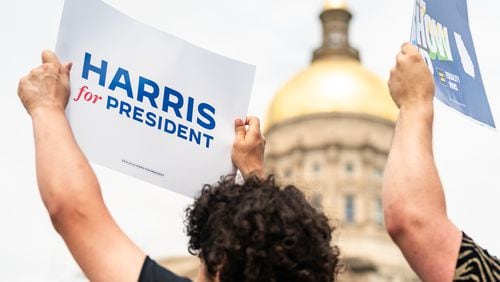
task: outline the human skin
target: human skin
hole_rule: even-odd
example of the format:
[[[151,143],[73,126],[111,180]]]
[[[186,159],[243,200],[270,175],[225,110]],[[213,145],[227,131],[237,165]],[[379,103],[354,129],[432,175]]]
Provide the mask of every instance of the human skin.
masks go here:
[[[447,215],[444,191],[434,161],[432,144],[433,108],[433,100],[435,89],[433,78],[426,64],[416,48],[409,43],[405,43],[397,57],[395,66],[391,71],[391,76],[389,82],[390,93],[395,103],[400,109],[399,117],[397,122],[384,176],[383,187],[383,201],[386,226],[389,234],[401,250],[412,268],[423,281],[452,281],[457,260],[462,237],[462,233],[451,221]]]
[[[89,163],[76,142],[65,114],[65,110],[70,94],[70,85],[69,76],[72,64],[61,64],[56,54],[45,50],[42,54],[42,65],[34,69],[19,81],[18,95],[32,120],[35,143],[37,180],[40,194],[49,214],[54,227],[64,240],[71,253],[87,277],[92,281],[137,281],[146,255],[135,243],[131,241],[115,222],[103,200],[98,180]],[[265,141],[260,130],[259,119],[250,116],[244,121],[238,118],[235,122],[235,138],[232,154],[233,162],[245,178],[254,175],[264,177],[262,166]],[[209,281],[203,271],[199,277],[199,281]]]

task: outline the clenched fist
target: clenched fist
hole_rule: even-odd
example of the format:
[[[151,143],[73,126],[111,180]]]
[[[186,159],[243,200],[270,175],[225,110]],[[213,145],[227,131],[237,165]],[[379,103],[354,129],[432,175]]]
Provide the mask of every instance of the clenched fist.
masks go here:
[[[56,55],[49,51],[42,52],[42,65],[34,69],[27,75],[20,80],[18,88],[18,95],[27,111],[30,115],[36,110],[42,108],[64,111],[68,102],[70,92],[69,75],[72,65],[71,63],[62,65]]]
[[[234,164],[240,171],[245,179],[253,175],[262,178],[264,177],[263,163],[264,159],[265,139],[261,132],[259,119],[255,117],[249,117],[244,121],[238,118],[235,122],[235,138],[232,151],[232,159]]]
[[[397,56],[397,61],[396,65],[391,71],[391,75],[388,84],[392,98],[396,104],[400,109],[407,108],[413,109],[416,107],[432,107],[433,100],[435,89],[433,78],[427,65],[415,47],[408,43],[405,43],[402,47],[400,52]]]

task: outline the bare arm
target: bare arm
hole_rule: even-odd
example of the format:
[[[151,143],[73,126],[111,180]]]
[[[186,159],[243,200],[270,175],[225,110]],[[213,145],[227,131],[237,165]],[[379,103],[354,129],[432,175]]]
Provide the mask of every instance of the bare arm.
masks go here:
[[[252,176],[256,176],[261,179],[265,177],[263,165],[265,145],[265,139],[260,130],[260,122],[258,118],[251,116],[252,117],[247,117],[245,121],[238,119],[235,122],[235,137],[232,152],[232,159],[234,164],[240,170],[245,180]]]
[[[400,108],[400,115],[396,126],[392,145],[385,172],[383,188],[383,197],[386,225],[389,233],[401,250],[412,267],[423,281],[452,281],[461,240],[461,233],[448,218],[446,210],[445,196],[434,161],[432,146],[433,103],[434,87],[432,77],[425,63],[415,48],[408,44],[402,46],[402,52],[398,55],[396,67],[392,70],[389,85],[393,99]]]
[[[54,53],[45,51],[42,56],[43,65],[35,69],[20,81],[18,94],[28,112],[32,116],[36,153],[37,179],[40,193],[55,228],[63,238],[73,256],[89,279],[93,281],[137,281],[145,255],[120,229],[111,216],[103,201],[98,181],[87,160],[76,143],[64,112],[69,96],[69,74],[71,65],[61,65]]]

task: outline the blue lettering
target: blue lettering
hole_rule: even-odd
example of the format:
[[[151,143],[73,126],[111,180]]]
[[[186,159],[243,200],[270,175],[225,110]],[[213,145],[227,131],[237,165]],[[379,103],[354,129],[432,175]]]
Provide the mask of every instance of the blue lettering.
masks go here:
[[[203,135],[206,139],[206,148],[209,148],[210,146],[210,141],[214,139],[215,138],[211,136],[206,134],[203,134]]]
[[[216,126],[216,122],[213,116],[211,115],[216,115],[215,114],[215,109],[214,107],[210,105],[205,103],[201,103],[198,107],[198,110],[199,114],[206,120],[203,120],[199,118],[197,118],[197,124],[208,130],[213,130]]]
[[[165,124],[164,131],[167,133],[172,134],[176,132],[176,127],[175,123],[167,119],[165,119]],[[169,129],[169,126],[171,126],[171,129]]]
[[[121,88],[127,92],[128,97],[133,99],[133,95],[131,83],[129,73],[126,69],[119,68],[116,73],[110,85],[109,84],[109,89],[113,91],[118,87]],[[121,82],[122,77],[124,80],[124,82]]]
[[[159,129],[160,131],[162,124],[163,126],[163,117],[161,116],[159,116],[158,124],[157,125],[157,129]]]
[[[178,127],[177,136],[181,138],[186,140],[188,139],[186,135],[188,127],[181,124],[179,124]]]
[[[143,102],[144,96],[148,98],[151,105],[153,107],[157,109],[158,107],[155,99],[158,98],[159,94],[159,86],[153,81],[148,79],[141,76],[139,76],[139,85],[138,90],[137,99],[139,102]],[[145,86],[146,88],[146,85],[150,86],[150,87],[152,91],[150,92],[146,91]]]
[[[106,107],[106,109],[110,110],[108,109],[112,108],[117,108],[119,104],[119,101],[115,98],[111,96],[108,96]]]
[[[190,122],[192,122],[193,118],[193,112],[194,102],[194,98],[190,97],[188,97],[188,104],[186,120]]]
[[[212,130],[216,128],[216,109],[211,105],[207,103],[202,103],[198,104],[195,98],[188,96],[184,96],[176,90],[165,86],[161,86],[154,81],[139,75],[138,78],[137,93],[134,93],[135,89],[132,85],[131,80],[130,73],[126,68],[118,67],[108,87],[109,91],[115,91],[119,88],[126,92],[128,98],[137,100],[137,102],[146,103],[144,100],[148,100],[150,106],[156,109],[160,109],[158,100],[160,95],[163,94],[161,108],[162,111],[185,121],[196,124],[206,130]],[[180,138],[201,144],[204,138],[206,139],[206,145],[207,149],[214,137],[207,135],[203,135],[199,132],[184,125],[180,125],[155,113],[148,112],[143,108],[137,107],[130,103],[123,102],[112,96],[108,96],[106,105],[106,109],[117,109],[120,115],[124,115],[138,122],[144,123],[148,126],[157,128],[171,134],[175,134]],[[89,75],[92,72],[99,77],[99,85],[105,87],[106,85],[108,62],[104,60],[100,60],[100,64],[92,64],[92,54],[85,51],[82,74],[82,78],[89,80]],[[160,93],[160,87],[164,87],[164,92]]]
[[[92,55],[86,52],[85,55],[84,63],[83,67],[82,78],[89,80],[88,79],[90,70],[91,71],[99,75],[99,85],[103,86],[104,87],[105,86],[107,69],[108,62],[103,60],[101,60],[101,66],[99,67],[92,65],[90,61],[91,61],[91,57]]]
[[[130,117],[130,113],[132,109],[131,105],[125,102],[121,101],[120,105],[119,114],[121,115],[125,113],[125,114],[129,119]]]
[[[144,110],[138,107],[134,107],[132,118],[137,121],[143,123],[143,119],[142,119],[144,111]]]
[[[193,142],[193,139],[199,146],[201,142],[201,133],[200,131],[196,131],[192,129],[190,129],[189,141],[192,142]]]
[[[165,91],[164,93],[162,111],[169,113],[168,109],[171,108],[174,110],[177,117],[182,119],[182,115],[180,111],[184,103],[184,101],[183,97],[179,92],[168,87],[165,87]],[[177,101],[173,103],[170,99],[170,96],[175,96]]]
[[[146,115],[146,122],[145,120],[146,125],[151,126],[149,127],[154,127],[156,124],[156,115],[152,112],[148,112]]]

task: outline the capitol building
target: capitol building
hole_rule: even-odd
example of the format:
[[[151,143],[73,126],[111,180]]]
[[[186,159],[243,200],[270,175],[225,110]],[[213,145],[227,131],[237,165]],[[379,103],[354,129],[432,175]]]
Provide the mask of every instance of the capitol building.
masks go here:
[[[303,189],[313,205],[328,214],[336,228],[333,243],[339,245],[343,261],[348,269],[338,277],[340,281],[419,281],[404,259],[401,253],[385,231],[381,194],[383,173],[397,116],[397,110],[390,97],[386,83],[361,65],[359,52],[349,44],[349,25],[352,15],[345,1],[339,0],[326,1],[320,17],[323,27],[323,44],[313,52],[310,66],[293,77],[275,95],[264,120],[265,126],[264,130],[267,141],[265,158],[266,172],[275,175],[282,184],[292,183]],[[196,258],[169,258],[161,263],[177,273],[195,279],[199,263]]]

